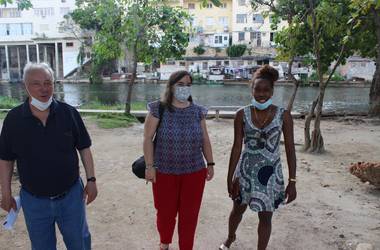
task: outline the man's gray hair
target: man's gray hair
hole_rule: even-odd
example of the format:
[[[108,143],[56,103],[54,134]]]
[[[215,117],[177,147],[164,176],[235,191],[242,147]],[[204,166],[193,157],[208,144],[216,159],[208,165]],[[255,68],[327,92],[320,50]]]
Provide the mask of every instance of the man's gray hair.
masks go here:
[[[46,63],[27,63],[24,68],[23,71],[23,80],[26,85],[26,80],[30,72],[36,70],[45,70],[49,72],[50,73],[52,82],[54,82],[55,78],[54,77],[54,72],[52,68]]]

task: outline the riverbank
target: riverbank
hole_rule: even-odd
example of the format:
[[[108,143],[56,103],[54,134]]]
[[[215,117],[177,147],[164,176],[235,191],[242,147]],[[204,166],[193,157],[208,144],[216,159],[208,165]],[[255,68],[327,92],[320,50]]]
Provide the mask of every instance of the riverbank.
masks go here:
[[[194,84],[199,85],[199,84],[204,85],[247,85],[251,82],[249,79],[242,79],[238,80],[232,79],[226,79],[222,81],[205,81],[205,83],[198,83],[194,80]],[[371,82],[365,81],[330,81],[328,87],[370,87]],[[142,78],[134,80],[136,84],[142,83],[161,84],[166,84],[167,80],[147,79]],[[57,80],[57,83],[70,83],[74,84],[83,83],[88,84],[91,82],[87,79],[83,79],[75,80],[65,79],[63,80]],[[116,79],[110,80],[112,79],[105,78],[103,83],[124,83],[126,84],[130,82],[126,79]],[[289,80],[279,80],[276,82],[276,86],[294,86],[293,82]],[[313,87],[318,86],[318,81],[310,81],[310,85],[301,85],[304,87]]]
[[[297,179],[298,199],[292,204],[278,210],[273,217],[273,231],[268,250],[319,250],[354,249],[359,242],[371,243],[375,249],[380,249],[380,191],[369,185],[361,183],[359,179],[349,173],[348,168],[352,162],[363,161],[379,161],[380,143],[380,123],[362,118],[323,120],[321,124],[327,150],[325,155],[312,155],[301,152],[301,146],[296,146],[298,163]],[[155,211],[153,205],[150,185],[135,177],[131,172],[130,163],[142,154],[142,142],[143,124],[137,124],[129,128],[101,129],[89,119],[85,117],[85,122],[91,135],[98,182],[99,196],[95,202],[88,207],[88,220],[92,236],[94,250],[133,249],[157,249],[158,238],[155,225]],[[215,159],[215,178],[206,185],[194,250],[205,250],[216,249],[226,236],[227,230],[227,221],[231,206],[225,187],[228,160],[233,139],[233,120],[223,120],[218,121],[212,120],[207,121]],[[244,250],[254,249],[257,242],[256,230],[258,219],[254,213],[247,211],[238,231],[237,240],[231,249]],[[22,212],[13,232],[0,230],[0,245],[2,250],[30,249]],[[295,120],[295,141],[298,145],[303,143],[303,120]],[[284,175],[287,176],[285,153],[282,149]],[[12,186],[15,193],[19,190],[19,184],[15,179]],[[61,236],[58,240],[59,249],[64,249]],[[176,235],[172,249],[178,249]],[[6,214],[0,211],[0,222]]]
[[[363,88],[363,87],[367,88],[371,86],[371,82],[364,81],[331,81],[327,87],[354,87]],[[225,80],[222,82],[211,82],[203,83],[200,85],[248,85],[250,82],[250,80]],[[61,84],[88,84],[90,83],[89,79],[80,79],[76,80],[72,79],[63,79],[59,80],[56,80],[56,83]],[[156,84],[165,84],[168,82],[164,80],[137,79],[136,78],[135,84],[143,84],[147,83]],[[127,84],[130,82],[126,79],[116,79],[112,80],[107,78],[103,80],[103,83],[111,84],[113,83],[118,84],[123,83]],[[276,82],[276,86],[292,86],[294,85],[292,81],[284,80],[280,80]],[[302,85],[302,87],[314,87],[318,85],[317,81],[313,81],[310,86],[308,85]],[[8,84],[12,82],[4,80],[0,80],[0,84]],[[196,82],[193,84],[197,84]]]

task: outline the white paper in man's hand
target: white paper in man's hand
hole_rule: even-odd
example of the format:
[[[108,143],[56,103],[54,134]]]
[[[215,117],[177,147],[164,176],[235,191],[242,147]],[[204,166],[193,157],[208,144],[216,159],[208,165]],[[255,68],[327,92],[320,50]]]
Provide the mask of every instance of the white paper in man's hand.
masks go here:
[[[7,230],[12,230],[13,228],[14,223],[15,223],[19,212],[21,207],[20,197],[18,196],[16,196],[15,199],[17,207],[17,209],[15,212],[13,208],[12,207],[6,218],[3,224],[3,228]]]

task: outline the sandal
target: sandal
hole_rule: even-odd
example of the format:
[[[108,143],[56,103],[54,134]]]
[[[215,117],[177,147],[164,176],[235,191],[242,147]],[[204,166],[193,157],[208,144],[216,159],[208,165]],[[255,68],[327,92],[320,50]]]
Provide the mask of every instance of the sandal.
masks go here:
[[[227,247],[225,243],[228,241],[230,241],[230,245],[231,247],[231,245],[236,239],[236,235],[232,236],[234,237],[228,237],[226,241],[222,244],[220,245],[219,250],[228,250],[230,247]]]

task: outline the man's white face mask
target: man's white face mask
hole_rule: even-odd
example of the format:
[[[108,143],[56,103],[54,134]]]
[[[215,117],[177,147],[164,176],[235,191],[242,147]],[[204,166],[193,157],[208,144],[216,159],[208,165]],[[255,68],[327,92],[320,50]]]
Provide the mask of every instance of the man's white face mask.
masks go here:
[[[31,96],[31,105],[38,109],[38,110],[43,111],[44,111],[49,108],[52,102],[52,97],[53,99],[52,95],[47,102],[42,102],[40,101],[36,98],[31,95],[27,87],[26,86],[27,93],[28,91],[30,98]]]

